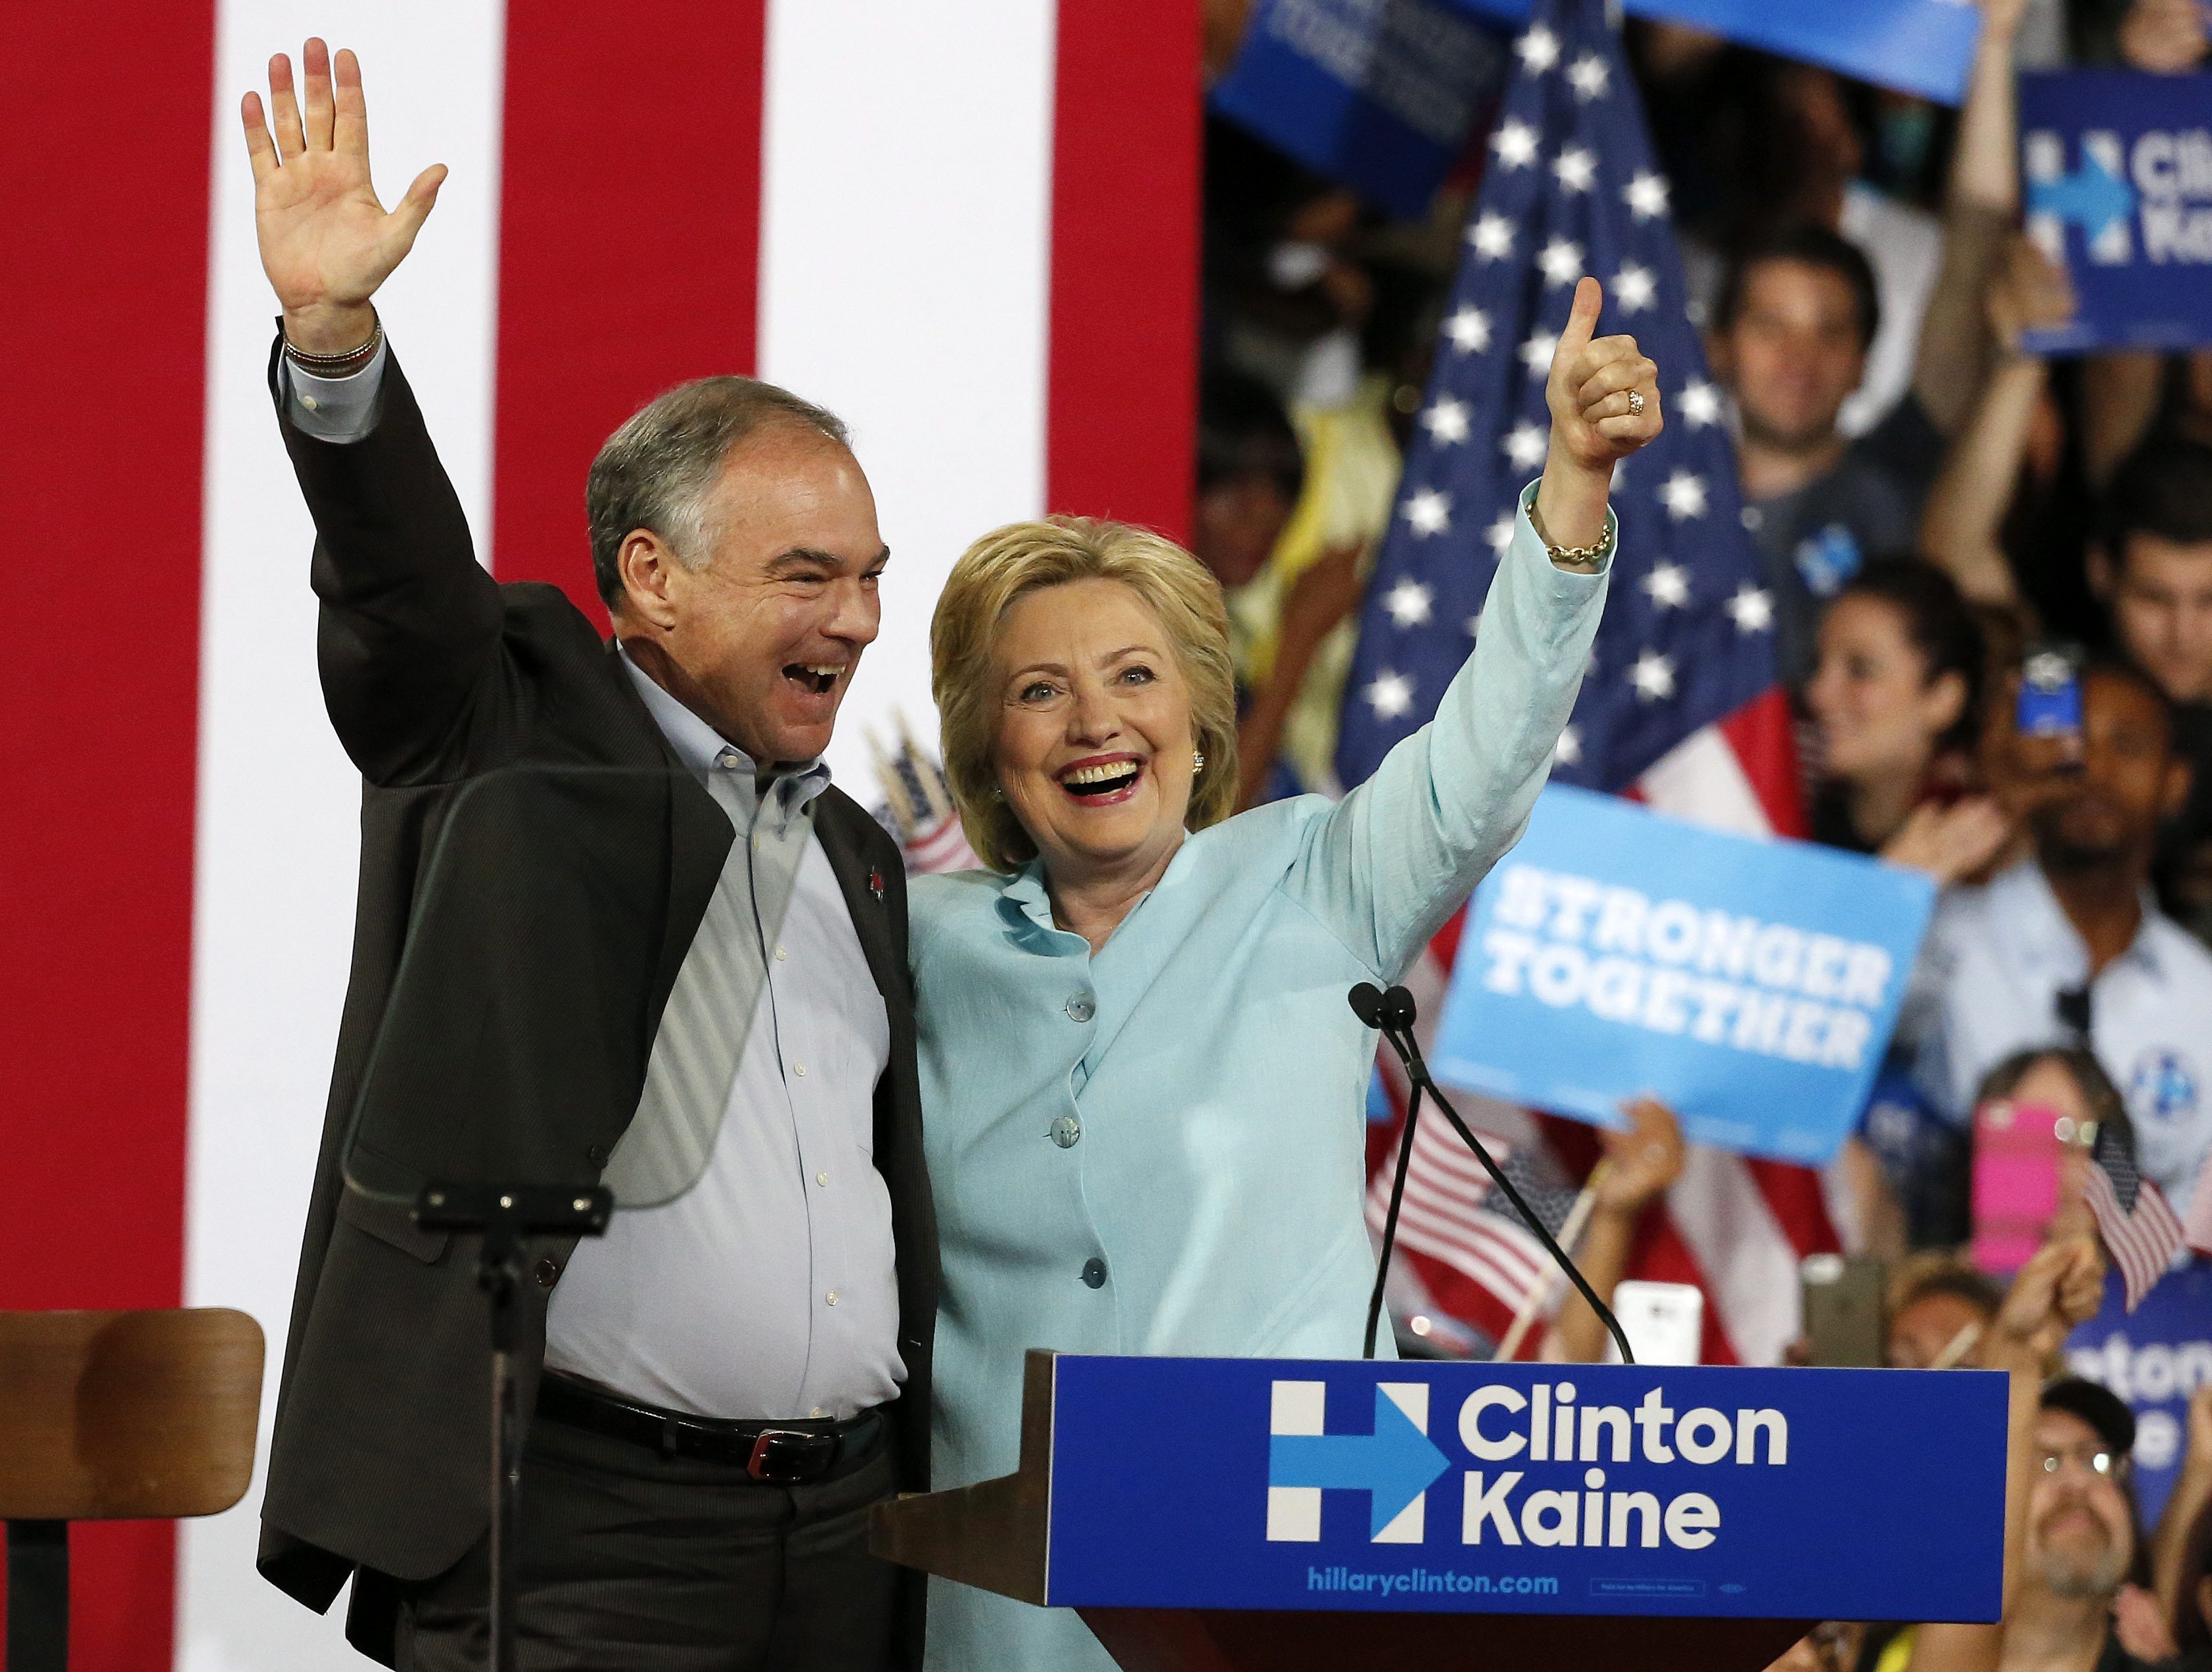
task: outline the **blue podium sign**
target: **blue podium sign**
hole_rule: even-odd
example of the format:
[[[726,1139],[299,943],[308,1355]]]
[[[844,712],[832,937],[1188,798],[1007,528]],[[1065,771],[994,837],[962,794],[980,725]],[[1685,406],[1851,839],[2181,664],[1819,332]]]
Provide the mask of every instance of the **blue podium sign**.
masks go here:
[[[1647,1091],[1675,1109],[1691,1140],[1810,1165],[1831,1158],[1858,1119],[1891,1033],[1934,899],[1934,885],[1922,874],[1805,842],[1747,839],[1659,817],[1618,798],[1555,785],[1543,792],[1523,839],[1475,894],[1432,1054],[1439,1079],[1601,1124],[1619,1125],[1621,1100]]]
[[[1060,1357],[1054,1365],[1046,1602],[1058,1606],[1990,1621],[2000,1610],[2006,1453],[2006,1380],[1985,1372]]]

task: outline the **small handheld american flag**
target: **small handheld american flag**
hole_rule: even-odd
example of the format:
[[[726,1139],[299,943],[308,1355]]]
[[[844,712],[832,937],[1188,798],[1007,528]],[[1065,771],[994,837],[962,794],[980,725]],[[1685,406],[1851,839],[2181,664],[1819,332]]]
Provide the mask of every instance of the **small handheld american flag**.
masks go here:
[[[2124,1275],[2126,1310],[2133,1312],[2185,1243],[2182,1225],[2155,1183],[2140,1174],[2131,1139],[2118,1123],[2100,1124],[2091,1152],[2082,1192],[2105,1243]]]
[[[934,874],[981,868],[981,862],[968,842],[940,765],[913,739],[902,714],[897,721],[898,736],[896,753],[887,752],[871,730],[866,736],[878,777],[886,801],[887,822],[899,843],[905,871],[910,875]]]

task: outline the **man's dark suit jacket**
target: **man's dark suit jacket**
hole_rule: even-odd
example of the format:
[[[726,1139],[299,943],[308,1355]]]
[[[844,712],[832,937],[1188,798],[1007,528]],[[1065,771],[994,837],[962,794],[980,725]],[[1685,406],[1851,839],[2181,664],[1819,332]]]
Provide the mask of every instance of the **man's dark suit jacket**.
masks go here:
[[[659,1016],[733,840],[730,821],[675,758],[614,651],[556,587],[495,583],[477,562],[464,516],[396,359],[387,359],[374,430],[351,445],[319,442],[289,423],[274,354],[270,374],[288,448],[319,534],[313,556],[322,684],[335,730],[365,780],[356,941],[274,1421],[259,1568],[273,1583],[320,1611],[354,1574],[349,1638],[389,1664],[398,1585],[443,1572],[487,1530],[489,1328],[471,1238],[423,1232],[386,1199],[434,1178],[594,1183],[637,1106]],[[814,822],[890,1016],[890,1061],[875,1093],[874,1157],[892,1203],[905,1383],[894,1413],[902,1489],[927,1487],[931,1352],[939,1276],[935,1223],[921,1145],[903,876],[896,845],[862,809],[833,787],[814,802]],[[574,1243],[534,1249],[525,1288],[521,1409],[529,1410],[542,1360],[545,1303]],[[921,1587],[908,1584],[907,1646],[919,1662]]]

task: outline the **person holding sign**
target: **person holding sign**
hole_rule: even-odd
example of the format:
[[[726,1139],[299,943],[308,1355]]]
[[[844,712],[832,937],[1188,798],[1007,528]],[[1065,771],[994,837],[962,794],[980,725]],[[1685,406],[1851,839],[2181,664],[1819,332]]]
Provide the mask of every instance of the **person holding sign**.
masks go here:
[[[1376,1041],[1345,1002],[1353,983],[1394,982],[1522,830],[1576,697],[1603,607],[1616,529],[1607,503],[1613,465],[1660,434],[1658,370],[1627,336],[1596,337],[1601,287],[1583,278],[1549,370],[1550,454],[1542,478],[1525,490],[1472,654],[1426,726],[1340,803],[1310,795],[1227,818],[1237,779],[1231,673],[1220,587],[1192,556],[1152,533],[1078,518],[1010,526],[978,540],[954,566],[932,626],[933,672],[951,787],[986,872],[915,879],[912,943],[927,1140],[943,1252],[932,1487],[944,1491],[1015,1469],[1024,1351],[1346,1358],[1358,1353],[1374,1263],[1364,1217],[1364,1102]],[[931,1596],[929,1663],[944,1668],[1111,1666],[1079,1619],[940,1583]]]
[[[2046,1385],[2044,1379],[2072,1329],[2096,1314],[2106,1269],[2097,1240],[2087,1232],[2055,1237],[2036,1251],[2017,1274],[1972,1360],[1978,1368],[2006,1371],[2009,1377],[2006,1584],[2002,1620],[1996,1625],[1923,1623],[1893,1640],[1880,1662],[1880,1672],[2019,1672],[2027,1665],[2125,1669],[2136,1664],[2105,1641],[2110,1603],[2124,1574],[2134,1535],[2120,1486],[2133,1427],[2124,1406],[2089,1383],[2071,1378]]]

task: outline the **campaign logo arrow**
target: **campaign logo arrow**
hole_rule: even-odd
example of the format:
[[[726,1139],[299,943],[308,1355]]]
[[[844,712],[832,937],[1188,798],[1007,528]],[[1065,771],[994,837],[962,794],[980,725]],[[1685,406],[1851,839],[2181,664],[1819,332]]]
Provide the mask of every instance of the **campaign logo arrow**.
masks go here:
[[[1273,1434],[1270,1444],[1269,1487],[1366,1491],[1370,1496],[1370,1538],[1378,1538],[1449,1466],[1445,1456],[1383,1387],[1376,1388],[1374,1426],[1371,1434]]]
[[[2029,185],[2029,210],[2032,214],[2048,214],[2075,223],[2091,240],[2103,236],[2115,222],[2124,222],[2136,208],[2134,190],[2093,152],[2085,151],[2081,166],[2075,173],[2054,179],[2032,181]]]

